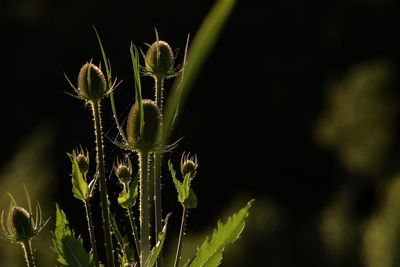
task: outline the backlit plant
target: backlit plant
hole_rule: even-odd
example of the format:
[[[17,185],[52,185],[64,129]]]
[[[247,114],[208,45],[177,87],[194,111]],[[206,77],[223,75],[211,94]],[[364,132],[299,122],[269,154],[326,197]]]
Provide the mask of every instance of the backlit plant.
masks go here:
[[[88,149],[81,146],[68,154],[72,164],[71,179],[73,196],[83,202],[90,241],[90,251],[87,251],[82,239],[71,229],[64,211],[56,204],[55,227],[53,235],[53,249],[57,256],[57,262],[63,266],[133,266],[148,267],[165,265],[162,252],[167,233],[169,214],[162,211],[162,185],[168,177],[175,186],[178,200],[182,207],[181,223],[173,258],[173,266],[218,266],[221,262],[224,248],[238,239],[244,227],[252,201],[233,215],[224,223],[219,222],[211,237],[207,237],[194,256],[181,262],[182,245],[189,210],[197,207],[198,200],[192,186],[192,181],[196,178],[200,179],[198,155],[184,152],[181,157],[180,174],[176,173],[172,159],[167,160],[167,152],[171,151],[179,144],[179,140],[170,140],[172,129],[178,118],[183,104],[206,56],[214,45],[215,41],[234,5],[235,0],[219,0],[205,20],[189,49],[189,37],[187,41],[182,64],[176,64],[177,58],[168,42],[160,40],[156,30],[156,40],[144,51],[131,44],[130,53],[133,71],[135,96],[134,102],[126,119],[126,127],[120,123],[114,99],[115,90],[124,90],[124,84],[112,76],[110,62],[103,47],[99,34],[95,29],[102,56],[102,62],[96,65],[91,59],[81,67],[76,83],[66,77],[74,92],[73,96],[83,101],[90,108],[92,113],[96,155],[94,164],[90,166]],[[28,266],[34,266],[32,252],[30,248],[30,239],[42,229],[41,214],[39,207],[39,218],[33,223],[32,212],[18,207],[13,200],[3,230],[8,238],[22,244],[26,254]],[[120,149],[121,157],[110,155],[105,156],[105,146],[101,108],[109,99],[118,136],[110,145]],[[151,76],[154,81],[154,99],[142,99],[141,76]],[[108,185],[112,180],[107,177],[114,174],[121,190],[117,198],[109,200]],[[93,197],[99,194],[102,223],[95,222],[92,212]],[[127,234],[122,232],[115,218],[115,214],[122,211],[129,221],[129,230]],[[175,79],[172,89],[166,101],[164,101],[164,80],[170,78]],[[103,244],[96,235],[95,227],[101,228]],[[167,161],[170,174],[161,174],[164,165]],[[115,199],[120,207],[116,208],[111,205]],[[112,165],[112,169],[106,169],[107,165]],[[112,163],[106,165],[106,159]],[[105,251],[104,256],[98,251]]]

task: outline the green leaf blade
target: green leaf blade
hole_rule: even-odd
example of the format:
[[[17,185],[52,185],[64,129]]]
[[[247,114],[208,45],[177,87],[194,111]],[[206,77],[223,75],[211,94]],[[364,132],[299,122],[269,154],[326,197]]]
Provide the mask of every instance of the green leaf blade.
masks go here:
[[[118,202],[123,208],[128,209],[132,208],[134,206],[139,195],[138,190],[138,177],[135,177],[131,182],[129,186],[130,187],[128,191],[126,192],[122,191],[119,195],[117,201],[118,199]]]
[[[82,239],[76,238],[73,231],[69,228],[69,224],[65,214],[61,208],[56,204],[56,226],[53,238],[53,249],[57,255],[57,261],[64,266],[79,267],[90,267],[94,266],[92,256],[87,253],[83,245]]]
[[[186,99],[192,87],[200,72],[201,68],[204,64],[207,57],[216,43],[219,34],[232,11],[237,0],[218,0],[204,20],[197,33],[189,50],[188,61],[185,67],[183,79],[177,79],[174,84],[171,93],[168,98],[163,126],[163,130],[161,138],[161,144],[165,144],[170,135],[177,113],[178,107],[182,106]]]
[[[174,169],[173,165],[171,161],[168,161],[168,164],[169,170],[173,179],[176,189],[178,193],[178,200],[184,207],[185,203],[185,202],[189,195],[190,187],[188,179],[187,178],[186,183],[184,178],[184,181],[181,183],[176,177],[176,173]]]
[[[191,187],[189,193],[188,197],[185,202],[185,207],[188,209],[193,209],[197,208],[198,204],[198,199],[192,188]]]
[[[85,202],[89,197],[89,190],[88,185],[84,179],[83,175],[80,170],[79,167],[77,160],[73,156],[69,154],[70,159],[72,163],[72,175],[71,173],[72,190],[74,197],[81,200]]]
[[[168,214],[165,219],[164,222],[165,220],[164,226],[162,230],[158,235],[158,241],[154,248],[152,250],[150,254],[148,259],[147,259],[146,264],[145,266],[149,267],[153,267],[154,266],[161,251],[165,240],[167,229],[168,221],[170,214]]]
[[[226,246],[235,242],[239,237],[245,226],[245,220],[248,216],[250,208],[255,200],[252,200],[247,203],[247,205],[240,210],[229,218],[225,224],[219,222],[216,230],[215,230],[211,239],[207,237],[203,244],[199,247],[195,256],[195,257],[189,266],[192,267],[212,267],[219,266],[222,260],[222,254]]]

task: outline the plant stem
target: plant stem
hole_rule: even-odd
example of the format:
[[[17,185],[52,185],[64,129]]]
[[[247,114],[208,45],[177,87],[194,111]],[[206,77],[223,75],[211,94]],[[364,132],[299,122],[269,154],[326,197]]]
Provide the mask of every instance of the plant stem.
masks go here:
[[[140,256],[139,249],[140,248],[139,245],[137,229],[134,219],[132,215],[132,212],[128,209],[127,208],[127,212],[131,227],[134,240],[135,244],[135,247],[138,257]]]
[[[95,264],[96,267],[99,267],[99,263],[97,250],[95,237],[94,230],[92,215],[91,213],[89,200],[86,200],[84,203],[86,214],[89,232],[89,235],[92,248],[93,252],[93,256]]]
[[[127,257],[130,261],[134,259],[133,255],[131,254],[129,249],[127,249],[128,245],[127,244],[124,240],[121,233],[120,232],[113,216],[111,216],[110,219],[111,224],[113,231],[114,236],[115,236],[118,243],[123,253],[125,253]]]
[[[164,78],[160,77],[154,77],[155,83],[155,101],[158,108],[159,108],[161,112],[162,114],[163,104],[163,92]]]
[[[30,240],[26,240],[28,241],[23,241],[21,244],[24,251],[25,258],[27,265],[27,267],[35,267],[34,257],[33,256],[31,244]]]
[[[154,198],[155,220],[155,229],[156,243],[158,240],[158,234],[162,229],[162,213],[161,186],[161,172],[162,164],[161,153],[159,152],[155,152],[154,155],[154,172],[153,170],[154,178],[153,176],[154,184]]]
[[[162,210],[161,187],[161,171],[162,167],[161,152],[154,152],[154,168],[153,172],[154,190],[154,202],[155,218],[154,216],[155,224],[155,242],[158,243],[158,235],[162,230]],[[162,114],[163,106],[163,85],[164,79],[161,77],[155,77],[155,99],[156,103]],[[161,251],[157,261],[157,266],[160,267],[162,266],[162,253]]]
[[[140,244],[141,248],[140,262],[140,266],[143,267],[145,266],[145,263],[150,253],[150,236],[149,225],[150,221],[149,204],[149,182],[148,167],[149,153],[146,151],[140,151],[139,153],[140,179],[139,184],[140,182],[140,222],[141,240]]]
[[[183,211],[181,223],[179,235],[177,248],[175,260],[174,267],[176,267],[178,266],[181,254],[181,250],[182,246],[184,232],[186,223],[187,213],[187,208],[183,207]]]
[[[103,142],[102,130],[101,119],[100,112],[101,114],[100,101],[92,101],[91,103],[93,112],[95,133],[96,141],[96,153],[97,173],[99,180],[99,186],[101,205],[103,224],[104,236],[106,249],[107,267],[114,267],[113,250],[111,235],[109,212],[105,172]]]

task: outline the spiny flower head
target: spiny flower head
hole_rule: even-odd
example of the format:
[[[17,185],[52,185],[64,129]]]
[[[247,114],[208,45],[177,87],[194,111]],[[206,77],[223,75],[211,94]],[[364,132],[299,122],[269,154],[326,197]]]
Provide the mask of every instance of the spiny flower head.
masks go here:
[[[190,178],[193,179],[193,178],[196,174],[196,172],[198,165],[197,155],[195,154],[194,156],[190,156],[190,153],[183,153],[181,158],[181,162],[180,169],[181,167],[181,172],[184,178],[187,174],[190,174]]]
[[[153,151],[158,149],[160,136],[161,124],[161,120],[162,118],[160,110],[155,103],[151,100],[147,99],[142,99],[143,110],[143,114],[144,122],[142,132],[140,130],[140,125],[139,106],[136,102],[132,107],[128,116],[127,125],[127,138],[129,145],[136,149],[149,152]]]
[[[97,101],[99,100],[108,94],[107,84],[106,79],[103,73],[100,68],[90,62],[83,65],[80,70],[78,77],[78,84],[77,91],[78,95],[84,99],[92,101]]]
[[[131,180],[132,174],[132,165],[130,160],[129,157],[125,157],[125,159],[123,160],[117,160],[116,165],[114,165],[115,174],[121,183],[121,184],[125,184],[129,182]]]
[[[35,231],[33,223],[31,216],[31,214],[23,208],[21,207],[13,207],[11,213],[11,225],[14,232],[16,241],[25,241],[31,239],[34,235]]]
[[[3,209],[0,216],[0,224],[3,236],[13,243],[22,243],[30,241],[34,237],[38,234],[47,223],[51,219],[49,218],[43,222],[42,219],[42,213],[41,208],[39,202],[37,202],[35,216],[32,215],[30,200],[26,188],[25,189],[28,200],[29,211],[24,208],[17,205],[13,197],[9,194],[11,201],[6,217]]]
[[[157,78],[166,78],[177,75],[174,68],[174,64],[175,60],[173,52],[170,46],[166,41],[158,40],[151,44],[148,49],[145,58],[145,73],[148,75],[153,76]]]
[[[75,158],[78,164],[79,169],[82,174],[86,174],[88,172],[89,168],[89,153],[87,149],[85,151],[81,146],[78,148],[73,150],[72,154],[73,158]]]

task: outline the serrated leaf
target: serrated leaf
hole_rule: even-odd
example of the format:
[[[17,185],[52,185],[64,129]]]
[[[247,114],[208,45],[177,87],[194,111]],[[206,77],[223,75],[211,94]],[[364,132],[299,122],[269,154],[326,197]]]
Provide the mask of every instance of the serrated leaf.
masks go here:
[[[128,192],[121,192],[118,198],[118,203],[123,207],[126,209],[128,209],[132,208],[135,204],[138,197],[138,179],[136,176],[135,180],[134,178],[130,184],[130,187]]]
[[[53,238],[53,249],[57,255],[57,261],[63,265],[61,266],[80,267],[93,267],[94,265],[92,255],[88,254],[83,245],[83,242],[81,238],[76,238],[74,232],[69,228],[69,224],[65,214],[59,207],[56,203],[56,226]]]
[[[154,248],[152,250],[146,262],[145,266],[148,267],[153,267],[162,249],[164,242],[166,234],[168,221],[170,214],[168,214],[165,219],[164,221],[165,221],[162,231],[158,234],[158,241]]]
[[[212,238],[210,239],[207,237],[203,244],[198,248],[195,257],[189,266],[192,267],[214,267],[219,266],[222,260],[222,254],[226,246],[236,241],[239,237],[245,226],[245,220],[249,214],[248,212],[254,200],[252,200],[247,203],[247,205],[240,210],[229,218],[225,224],[218,222],[217,230],[214,230]]]
[[[83,201],[86,201],[89,197],[89,190],[88,185],[84,179],[79,167],[77,160],[72,155],[68,154],[70,158],[72,165],[71,181],[72,183],[72,190],[74,197]]]
[[[198,201],[197,197],[192,188],[190,188],[190,191],[188,197],[185,202],[185,207],[188,209],[193,209],[197,208],[198,202]]]
[[[191,177],[190,173],[187,173],[184,178],[182,185],[182,192],[180,196],[179,197],[181,203],[185,203],[189,196],[190,192],[190,187]]]
[[[176,177],[176,173],[174,169],[173,165],[171,161],[168,161],[169,170],[173,179],[173,181],[177,190],[178,194],[178,200],[184,207],[184,204],[189,195],[190,189],[190,175],[186,175],[183,182],[181,183]]]

